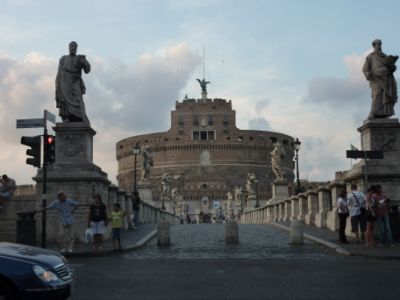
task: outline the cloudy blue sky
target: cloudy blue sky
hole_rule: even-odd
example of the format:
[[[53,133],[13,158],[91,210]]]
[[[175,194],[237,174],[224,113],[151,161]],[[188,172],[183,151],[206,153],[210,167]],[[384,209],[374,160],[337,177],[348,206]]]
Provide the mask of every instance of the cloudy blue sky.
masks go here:
[[[211,83],[208,88],[210,97],[232,99],[239,128],[278,131],[298,138],[303,142],[300,154],[300,177],[312,180],[332,180],[336,171],[348,169],[351,163],[344,156],[351,143],[359,147],[360,141],[357,129],[368,114],[370,103],[369,87],[361,72],[364,59],[371,49],[371,41],[376,38],[382,38],[384,53],[400,55],[400,43],[397,20],[400,2],[387,0],[383,1],[355,0],[337,1],[319,0],[285,1],[251,0],[247,1],[219,0],[159,0],[69,1],[47,0],[0,0],[0,121],[1,129],[0,173],[7,173],[21,184],[33,183],[34,168],[25,164],[25,146],[18,144],[22,135],[40,134],[40,129],[15,130],[15,119],[41,117],[44,109],[57,113],[54,100],[54,82],[59,58],[68,52],[68,43],[75,39],[79,45],[78,52],[86,55],[92,66],[92,72],[84,77],[87,88],[85,103],[92,126],[97,132],[94,142],[94,162],[105,170],[112,181],[116,182],[117,163],[115,157],[115,143],[119,140],[133,135],[169,129],[169,112],[174,109],[175,102],[185,96],[200,98],[200,89],[195,79],[202,77],[202,53],[204,44],[206,51],[206,77]]]

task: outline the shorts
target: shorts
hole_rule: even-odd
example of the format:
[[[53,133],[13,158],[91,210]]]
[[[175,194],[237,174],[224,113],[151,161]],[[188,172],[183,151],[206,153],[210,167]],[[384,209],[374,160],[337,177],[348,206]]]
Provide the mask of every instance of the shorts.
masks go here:
[[[105,226],[104,221],[94,222],[90,222],[92,234],[95,235],[103,235],[105,232]]]
[[[5,192],[0,192],[0,197],[6,200],[9,200],[11,198],[12,194],[8,191],[3,191]]]
[[[361,214],[355,216],[351,216],[351,225],[352,231],[353,233],[358,232],[359,232],[359,228],[361,232],[367,231],[366,230],[366,219],[365,215]]]
[[[113,240],[120,239],[120,236],[121,228],[112,228],[112,238]]]

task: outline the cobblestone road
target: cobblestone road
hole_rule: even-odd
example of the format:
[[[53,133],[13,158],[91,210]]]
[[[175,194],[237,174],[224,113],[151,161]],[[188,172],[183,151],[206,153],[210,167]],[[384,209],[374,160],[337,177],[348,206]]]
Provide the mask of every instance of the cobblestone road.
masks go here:
[[[315,260],[324,259],[344,259],[329,250],[319,245],[306,241],[303,246],[295,246],[288,243],[290,235],[286,232],[269,225],[262,224],[258,225],[239,225],[239,245],[225,245],[225,224],[204,224],[186,225],[175,225],[171,226],[171,245],[168,247],[158,248],[155,240],[153,240],[142,249],[127,254],[125,258],[132,259],[211,259],[309,259]]]

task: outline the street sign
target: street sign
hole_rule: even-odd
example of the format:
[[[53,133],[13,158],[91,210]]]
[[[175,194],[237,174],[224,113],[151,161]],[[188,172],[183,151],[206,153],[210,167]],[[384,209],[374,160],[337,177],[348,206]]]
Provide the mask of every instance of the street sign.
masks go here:
[[[37,118],[35,119],[22,119],[16,120],[16,128],[31,128],[44,127],[44,125],[45,123],[43,118]]]
[[[383,159],[383,152],[381,151],[365,151],[351,150],[347,150],[346,153],[346,157],[355,159],[356,158],[360,158],[379,159]]]
[[[54,124],[56,123],[56,118],[54,114],[46,110],[43,112],[45,112],[44,115],[45,115],[45,119]]]

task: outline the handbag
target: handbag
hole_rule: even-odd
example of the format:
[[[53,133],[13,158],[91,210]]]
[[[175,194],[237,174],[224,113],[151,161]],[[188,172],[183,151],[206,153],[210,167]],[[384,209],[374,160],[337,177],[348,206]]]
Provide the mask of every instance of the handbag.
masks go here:
[[[361,206],[359,201],[357,197],[354,192],[352,193],[357,202],[358,206],[359,208],[360,206],[360,211],[361,215],[366,215],[367,211],[367,209],[365,207]]]

